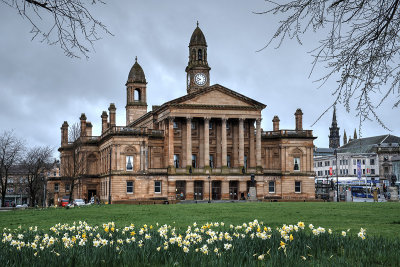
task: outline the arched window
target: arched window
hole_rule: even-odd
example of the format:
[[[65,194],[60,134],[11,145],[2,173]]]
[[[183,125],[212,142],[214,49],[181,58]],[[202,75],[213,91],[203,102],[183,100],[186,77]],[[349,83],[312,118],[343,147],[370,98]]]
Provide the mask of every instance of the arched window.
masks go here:
[[[134,94],[134,100],[137,101],[141,101],[141,93],[140,89],[136,88],[138,89],[135,89]]]
[[[202,51],[200,48],[198,51],[198,60],[202,60]]]

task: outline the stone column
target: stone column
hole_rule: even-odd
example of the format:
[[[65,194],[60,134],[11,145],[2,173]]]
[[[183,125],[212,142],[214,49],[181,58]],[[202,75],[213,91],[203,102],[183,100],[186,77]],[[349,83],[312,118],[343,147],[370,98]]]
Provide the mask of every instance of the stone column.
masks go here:
[[[209,167],[209,125],[210,119],[209,117],[205,117],[204,120],[204,167]]]
[[[192,118],[190,117],[186,117],[186,155],[186,168],[190,168],[192,161],[191,163],[192,153],[192,141],[191,126]]]
[[[256,163],[257,167],[261,167],[262,166],[261,157],[261,118],[257,119],[256,120]]]
[[[222,167],[227,167],[227,133],[226,126],[227,120],[226,118],[222,118],[221,138],[221,159],[221,163]]]
[[[173,167],[174,165],[174,132],[173,123],[175,118],[173,117],[168,117],[168,163],[169,167]]]
[[[254,120],[250,120],[249,123],[249,157],[250,163],[249,161],[248,166],[252,168],[256,167],[256,162],[255,143],[255,134],[254,136],[255,131],[254,124]]]
[[[239,118],[239,166],[241,169],[244,165],[244,120],[243,118]]]

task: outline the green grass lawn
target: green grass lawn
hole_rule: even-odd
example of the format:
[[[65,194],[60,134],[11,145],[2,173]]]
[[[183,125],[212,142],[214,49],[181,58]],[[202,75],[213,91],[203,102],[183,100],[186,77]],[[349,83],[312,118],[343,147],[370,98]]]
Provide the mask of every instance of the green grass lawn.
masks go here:
[[[224,222],[228,224],[239,224],[256,219],[271,227],[280,226],[284,224],[296,224],[299,220],[311,225],[331,228],[335,231],[351,229],[355,234],[362,227],[367,229],[367,234],[370,235],[400,238],[400,203],[301,203],[279,202],[277,203],[217,203],[162,205],[97,205],[71,209],[57,208],[30,210],[20,210],[0,212],[0,229],[6,228],[15,228],[20,225],[24,228],[31,226],[37,226],[41,229],[46,229],[58,223],[71,223],[75,221],[85,221],[93,225],[98,225],[108,222],[113,221],[120,227],[133,223],[137,225],[149,224],[170,224],[180,228],[184,227],[195,222],[199,224],[207,222]]]

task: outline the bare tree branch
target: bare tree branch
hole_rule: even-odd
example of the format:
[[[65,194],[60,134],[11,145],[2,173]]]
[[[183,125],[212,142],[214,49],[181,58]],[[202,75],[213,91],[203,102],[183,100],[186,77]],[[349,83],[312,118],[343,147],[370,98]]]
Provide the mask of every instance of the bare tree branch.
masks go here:
[[[59,45],[66,55],[70,57],[79,57],[83,55],[88,59],[88,54],[93,48],[94,42],[100,39],[98,30],[106,33],[112,35],[104,24],[93,16],[87,7],[86,1],[78,0],[0,0],[2,2],[8,6],[17,10],[18,14],[24,19],[27,19],[32,26],[31,32],[33,35],[32,39],[39,38],[41,42],[46,42],[51,45]],[[90,5],[101,4],[106,4],[101,0],[92,0],[88,1]]]
[[[334,104],[338,103],[343,104],[348,112],[351,110],[350,103],[355,100],[357,114],[360,118],[360,124],[366,120],[375,120],[384,128],[389,130],[377,113],[377,109],[387,100],[390,95],[400,98],[400,4],[400,0],[298,0],[274,2],[267,0],[268,10],[255,14],[284,14],[284,19],[280,22],[276,31],[263,50],[276,40],[279,47],[286,38],[295,39],[301,44],[301,36],[311,28],[314,32],[324,29],[329,29],[328,35],[320,41],[320,45],[312,51],[314,58],[310,74],[314,71],[317,65],[323,64],[328,71],[326,75],[318,79],[322,86],[327,80],[340,76],[337,88],[333,90]],[[400,99],[393,104],[394,109],[400,105]],[[385,85],[389,85],[389,89],[382,92]]]

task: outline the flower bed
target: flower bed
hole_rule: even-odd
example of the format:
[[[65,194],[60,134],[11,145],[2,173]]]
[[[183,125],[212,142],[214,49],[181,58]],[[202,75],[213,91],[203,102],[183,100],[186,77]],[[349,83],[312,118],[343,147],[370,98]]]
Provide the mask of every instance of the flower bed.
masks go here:
[[[182,266],[223,266],[298,265],[385,265],[400,266],[400,258],[397,254],[400,250],[399,240],[376,237],[369,238],[365,229],[355,232],[348,229],[334,230],[306,225],[302,222],[273,229],[261,222],[256,220],[240,225],[225,224],[221,222],[207,223],[203,225],[192,224],[185,229],[175,229],[173,225],[150,225],[136,226],[132,224],[119,228],[113,221],[99,226],[92,226],[82,222],[71,224],[57,224],[46,231],[31,227],[27,229],[3,229],[2,240],[0,244],[0,262],[10,266],[43,266],[47,265],[62,266],[90,266],[95,265],[112,266],[159,265]]]

